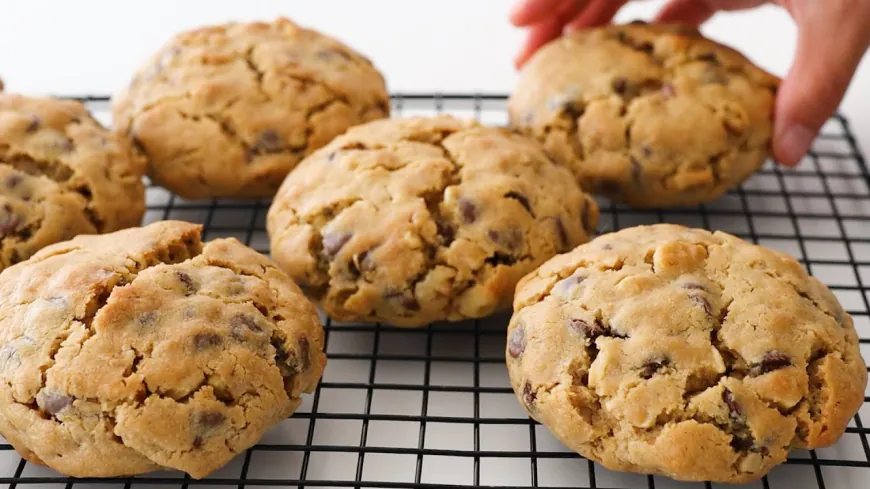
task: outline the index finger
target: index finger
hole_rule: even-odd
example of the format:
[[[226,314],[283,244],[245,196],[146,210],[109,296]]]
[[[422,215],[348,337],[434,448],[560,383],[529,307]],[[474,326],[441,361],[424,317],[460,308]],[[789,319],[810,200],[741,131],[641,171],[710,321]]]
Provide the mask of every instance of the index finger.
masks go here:
[[[575,0],[521,0],[512,7],[509,19],[511,23],[519,27],[532,25],[540,22],[548,17],[553,16],[556,11],[566,2],[572,2]]]

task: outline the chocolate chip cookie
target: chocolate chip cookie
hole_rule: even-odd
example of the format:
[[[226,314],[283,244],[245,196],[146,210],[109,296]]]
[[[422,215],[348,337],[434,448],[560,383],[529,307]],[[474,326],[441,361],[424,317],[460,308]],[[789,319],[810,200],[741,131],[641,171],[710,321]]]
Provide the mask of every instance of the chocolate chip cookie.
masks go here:
[[[97,477],[128,475],[170,468],[184,471],[197,478],[205,476],[253,445],[268,428],[293,413],[300,403],[300,394],[313,390],[324,368],[323,333],[313,306],[302,295],[297,286],[269,260],[232,238],[201,243],[199,226],[174,220],[100,236],[83,236],[43,249],[28,261],[9,268],[0,275],[0,433],[27,459],[72,476]]]
[[[666,475],[680,480],[705,480],[736,483],[757,479],[785,460],[791,448],[815,448],[834,444],[862,403],[867,376],[853,323],[830,290],[803,270],[799,263],[788,255],[748,243],[731,235],[662,224],[632,228],[606,235],[553,259],[519,282],[508,334],[506,356],[513,388],[530,415],[544,424],[567,446],[611,469]]]
[[[702,37],[697,31],[677,26],[630,24],[585,30],[557,39],[540,50],[523,69],[516,89],[509,102],[511,125],[541,141],[553,157],[569,166],[585,189],[637,207],[658,207],[688,205],[711,201],[752,175],[767,158],[771,139],[773,103],[779,80],[758,68],[736,51]]]
[[[272,197],[286,174],[313,150],[322,146],[354,124],[389,116],[389,100],[383,78],[370,61],[336,40],[280,18],[270,23],[231,24],[202,28],[177,35],[145,64],[128,88],[113,99],[114,124],[149,160],[149,174],[154,181],[187,199]]]
[[[551,161],[534,141],[514,133],[446,117],[376,121],[353,129],[309,157],[288,176],[269,211],[267,222],[274,258],[332,318],[345,321],[384,322],[399,326],[420,326],[436,321],[483,317],[510,304],[516,282],[548,258],[589,240],[599,220],[597,204],[581,191],[568,170]]]
[[[134,158],[126,141],[120,141],[93,118],[82,104],[73,101],[42,98],[31,98],[0,92],[0,270],[28,258],[38,250],[48,245],[69,239],[77,235],[109,232],[139,224],[145,210],[145,193],[142,178],[145,168],[144,161]]]

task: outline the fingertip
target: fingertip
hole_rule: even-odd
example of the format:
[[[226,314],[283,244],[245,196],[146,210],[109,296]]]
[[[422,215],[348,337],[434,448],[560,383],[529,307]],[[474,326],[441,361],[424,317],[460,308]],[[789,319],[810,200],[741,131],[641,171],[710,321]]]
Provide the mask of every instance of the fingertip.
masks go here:
[[[785,166],[792,167],[797,166],[803,158],[809,151],[817,133],[804,125],[787,122],[783,128],[776,132],[774,140],[774,155],[777,161]]]
[[[532,25],[541,21],[552,15],[564,0],[520,0],[511,7],[509,15],[509,21],[515,26],[520,27],[524,27]]]
[[[658,12],[654,19],[654,23],[679,23],[697,26],[702,24],[714,15],[715,11],[710,5],[705,2],[700,2],[693,0],[671,0]]]

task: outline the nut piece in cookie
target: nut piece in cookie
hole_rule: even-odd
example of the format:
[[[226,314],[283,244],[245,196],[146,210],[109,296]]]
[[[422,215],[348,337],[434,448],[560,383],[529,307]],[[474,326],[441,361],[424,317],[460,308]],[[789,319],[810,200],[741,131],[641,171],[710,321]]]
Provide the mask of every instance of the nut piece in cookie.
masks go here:
[[[701,36],[697,31],[671,25],[628,24],[585,29],[554,40],[537,52],[523,69],[508,105],[512,126],[542,142],[550,154],[570,168],[584,189],[636,207],[661,207],[691,205],[711,201],[750,177],[767,158],[771,139],[773,105],[779,79],[759,69],[738,52]]]
[[[605,235],[547,262],[519,282],[504,352],[512,385],[521,404],[568,447],[611,469],[663,475],[682,480],[740,483],[758,479],[786,458],[792,448],[819,448],[835,443],[863,402],[867,376],[854,325],[829,289],[808,274],[796,260],[780,252],[754,245],[727,234],[664,224],[631,228]]]
[[[146,62],[133,79],[131,85],[112,99],[114,125],[148,162],[149,176],[157,183],[187,199],[272,197],[285,177],[302,159],[354,125],[389,116],[389,98],[383,77],[369,60],[334,39],[281,18],[271,22],[237,23],[201,28],[178,34]]]
[[[534,141],[515,133],[449,117],[377,121],[355,127],[306,159],[288,176],[270,208],[267,221],[273,257],[332,318],[345,321],[382,322],[399,326],[420,326],[436,321],[482,317],[509,306],[517,280],[547,259],[587,241],[594,234],[599,214],[597,205],[580,188],[568,170],[553,162]]]
[[[124,140],[119,140],[90,115],[80,102],[45,98],[33,98],[0,92],[0,270],[26,259],[45,246],[67,240],[79,234],[96,234],[110,232],[139,224],[145,209],[145,194],[142,176],[145,170],[144,161],[135,158]]]
[[[293,413],[301,402],[301,394],[313,391],[324,369],[323,334],[315,309],[289,277],[264,256],[230,238],[201,243],[199,226],[179,221],[165,221],[104,235],[83,236],[48,247],[0,273],[0,433],[27,459],[75,477],[111,477],[171,469],[182,470],[197,478],[208,475],[257,442],[264,432]]]

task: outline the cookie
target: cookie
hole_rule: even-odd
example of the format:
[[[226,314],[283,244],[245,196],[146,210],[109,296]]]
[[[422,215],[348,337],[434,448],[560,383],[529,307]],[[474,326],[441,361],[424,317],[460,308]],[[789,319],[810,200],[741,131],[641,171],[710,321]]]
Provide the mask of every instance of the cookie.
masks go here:
[[[155,470],[178,469],[200,479],[256,443],[266,430],[294,412],[301,402],[300,394],[313,391],[324,368],[323,331],[313,306],[304,298],[296,285],[268,259],[230,238],[201,243],[199,226],[183,222],[166,221],[101,236],[83,236],[45,248],[27,261],[0,273],[0,433],[30,462],[44,464],[64,474],[82,477],[103,477],[138,474]]]
[[[45,246],[67,240],[79,234],[103,233],[139,225],[145,209],[145,190],[142,181],[145,165],[143,161],[133,156],[127,143],[119,140],[93,118],[82,104],[74,101],[43,98],[32,98],[0,92],[0,270],[26,259]]]
[[[114,126],[137,147],[149,161],[149,175],[157,183],[183,197],[194,200],[214,197],[237,198],[272,197],[286,174],[313,150],[322,146],[354,124],[389,116],[389,99],[382,76],[367,59],[335,40],[282,18],[270,23],[238,23],[202,28],[177,35],[145,63],[128,88],[113,99]]]
[[[631,228],[602,236],[550,261],[519,282],[508,334],[506,357],[513,388],[530,415],[548,427],[568,447],[610,469],[663,475],[682,480],[705,480],[734,483],[756,480],[785,459],[790,449],[833,445],[862,403],[868,377],[853,323],[829,289],[805,272],[799,263],[788,255],[745,242],[728,234],[664,224]]]
[[[520,73],[518,85],[509,102],[511,125],[541,141],[552,156],[570,167],[585,189],[640,208],[690,205],[711,201],[751,176],[768,157],[771,139],[773,106],[778,79],[761,70],[736,51],[702,37],[697,31],[677,26],[630,24],[584,30],[553,41],[537,52]]]
[[[400,326],[419,326],[440,320],[459,320],[485,316],[509,306],[517,280],[547,259],[588,240],[598,224],[598,207],[578,186],[568,170],[552,162],[534,141],[506,130],[482,127],[476,122],[444,117],[378,121],[354,128],[305,160],[285,181],[269,211],[267,221],[273,259],[335,320],[385,323]]]

